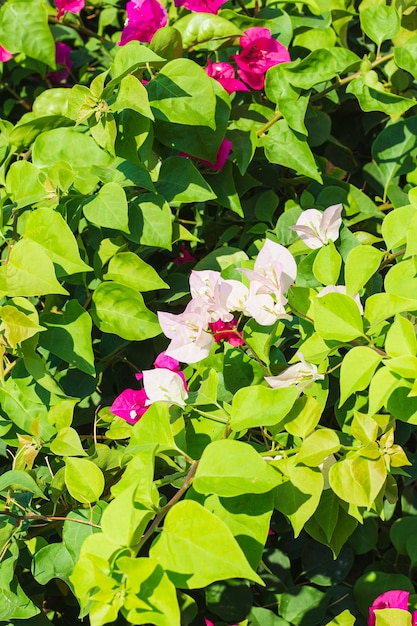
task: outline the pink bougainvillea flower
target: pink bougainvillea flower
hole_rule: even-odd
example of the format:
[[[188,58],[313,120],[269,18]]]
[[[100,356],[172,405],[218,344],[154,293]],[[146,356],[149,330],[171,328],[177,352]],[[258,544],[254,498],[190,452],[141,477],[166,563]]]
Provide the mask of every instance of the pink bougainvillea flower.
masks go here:
[[[217,14],[221,6],[227,0],[175,0],[174,4],[177,7],[183,7],[191,11],[199,13],[200,12],[213,14]]]
[[[148,398],[144,389],[137,390],[129,389],[125,389],[115,400],[110,408],[111,412],[131,424],[135,424],[143,415],[147,411],[148,407],[146,404]]]
[[[57,18],[59,19],[66,12],[70,12],[76,14],[80,12],[84,8],[84,4],[85,4],[84,0],[55,0],[55,3],[58,10]]]
[[[303,212],[298,219],[296,224],[289,229],[296,231],[307,246],[312,249],[317,249],[325,245],[330,241],[336,241],[339,236],[339,232],[342,222],[341,213],[343,208],[343,204],[331,205],[323,212],[316,209],[309,209]]]
[[[0,46],[0,62],[4,62],[2,63],[9,61],[13,56],[14,55],[4,48],[5,47]]]
[[[265,379],[272,388],[282,388],[297,385],[298,389],[302,390],[308,387],[316,380],[323,379],[324,375],[318,373],[317,366],[306,362],[300,351],[296,354],[300,360],[300,362],[290,366],[279,375],[270,377],[265,377]]]
[[[238,347],[245,344],[244,343],[241,332],[237,330],[237,324],[235,319],[225,322],[219,320],[215,322],[209,323],[209,327],[213,334],[214,341],[218,343],[223,340],[227,340],[233,347]]]
[[[241,81],[235,77],[235,71],[232,65],[226,62],[213,62],[209,58],[207,67],[205,69],[207,75],[218,81],[226,91],[230,94],[237,91],[249,91],[248,87]]]
[[[156,0],[130,0],[126,6],[127,16],[119,45],[121,46],[133,40],[146,43],[150,42],[155,32],[166,25],[168,21],[168,17],[166,9]]]
[[[165,368],[175,372],[179,372],[180,366],[179,361],[167,355],[165,351],[162,351],[158,356],[154,362],[154,368]]]
[[[210,168],[215,171],[223,168],[227,160],[232,148],[232,142],[225,138],[222,142],[219,148],[215,162],[211,162],[189,154],[181,152],[180,151],[179,156],[186,157],[190,157],[194,158]]]
[[[281,63],[291,61],[289,53],[286,47],[273,38],[268,28],[256,27],[252,27],[245,31],[240,39],[240,44],[242,48],[241,52],[232,56],[238,67],[238,74],[243,81],[249,85],[252,89],[259,90],[264,88],[266,70]]]
[[[174,259],[173,260],[172,262],[177,265],[182,265],[189,262],[194,262],[197,260],[191,253],[185,244],[182,244],[180,248],[180,253],[178,257]]]
[[[53,83],[60,83],[65,80],[69,76],[71,69],[73,65],[73,61],[69,58],[72,51],[71,47],[64,43],[60,42],[55,42],[56,54],[56,64],[62,68],[56,71],[47,73],[47,78]]]
[[[376,598],[369,609],[368,626],[375,626],[376,622],[375,610],[390,608],[399,609],[408,611],[408,602],[409,592],[401,590],[392,590],[382,594]],[[415,614],[413,612],[413,620]]]

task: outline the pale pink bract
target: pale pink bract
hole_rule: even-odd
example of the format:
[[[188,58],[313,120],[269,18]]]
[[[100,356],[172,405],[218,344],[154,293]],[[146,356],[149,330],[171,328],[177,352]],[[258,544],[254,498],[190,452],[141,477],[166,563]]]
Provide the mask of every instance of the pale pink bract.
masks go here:
[[[268,69],[274,66],[282,63],[291,61],[289,53],[286,47],[272,37],[268,28],[256,27],[252,27],[244,32],[240,40],[240,44],[243,50],[238,54],[232,55],[238,67],[238,74],[242,80],[246,83],[253,89],[258,90],[263,89],[265,81],[265,75]]]
[[[235,71],[232,65],[226,62],[213,62],[209,58],[208,64],[205,70],[208,76],[213,78],[222,85],[223,88],[230,94],[237,91],[249,91],[248,87],[241,81],[235,77]]]
[[[168,15],[166,9],[156,0],[131,0],[126,4],[127,17],[120,41],[118,45],[122,46],[133,40],[145,43],[149,43],[156,31],[165,26],[168,21]]]
[[[344,205],[340,204],[331,205],[322,212],[316,209],[308,209],[302,212],[295,225],[290,227],[290,229],[296,231],[307,246],[311,249],[317,249],[325,245],[330,241],[336,241],[339,236],[339,232],[342,222],[341,213]]]
[[[70,12],[76,14],[80,12],[84,8],[84,4],[85,4],[84,0],[55,0],[55,3],[58,10],[57,18],[59,19],[66,12]]]

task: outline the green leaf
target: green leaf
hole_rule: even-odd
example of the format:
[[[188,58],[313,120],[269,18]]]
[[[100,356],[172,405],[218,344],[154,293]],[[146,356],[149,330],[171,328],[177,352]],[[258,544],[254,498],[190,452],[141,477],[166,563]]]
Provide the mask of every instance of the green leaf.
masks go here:
[[[411,74],[415,78],[417,78],[417,69],[416,65],[417,57],[417,43],[409,40],[404,42],[403,46],[394,46],[394,58],[397,66],[405,70]]]
[[[9,0],[3,4],[0,13],[0,44],[9,51],[15,53],[21,52],[30,57],[44,63],[50,67],[55,69],[55,48],[53,36],[48,26],[48,14],[44,5],[40,0]]]
[[[406,206],[394,209],[386,215],[382,223],[381,232],[387,246],[388,251],[405,244],[406,240],[409,223],[417,211],[417,208],[411,204]]]
[[[309,466],[315,467],[321,464],[329,455],[333,454],[339,450],[341,446],[339,438],[336,432],[328,428],[322,428],[312,432],[304,440],[297,456],[297,462]]]
[[[376,626],[411,626],[411,613],[408,612],[401,609],[391,608],[387,608],[383,609],[375,609],[374,613],[376,618]]]
[[[155,515],[155,511],[151,509],[146,505],[138,500],[137,496],[141,488],[134,484],[124,488],[124,490],[112,500],[105,510],[102,517],[101,522],[102,529],[108,540],[116,546],[133,546],[139,542],[146,527]]]
[[[340,397],[339,406],[342,406],[347,399],[355,392],[363,390],[367,388],[372,378],[377,367],[382,360],[382,356],[376,351],[369,347],[363,346],[357,346],[350,349],[343,359],[340,372]]]
[[[0,268],[0,292],[9,296],[36,296],[48,294],[61,294],[68,295],[67,290],[63,288],[57,280],[52,262],[44,250],[42,246],[32,241],[23,239],[17,242],[11,250],[7,264],[3,264]],[[36,264],[32,261],[36,258]]]
[[[404,574],[392,573],[387,573],[373,568],[361,576],[355,582],[353,590],[355,600],[362,614],[368,616],[369,612],[369,608],[378,596],[390,590],[403,590],[414,594],[414,588],[408,576]]]
[[[280,610],[280,614],[292,624],[297,626],[301,626],[305,620],[307,613],[309,617],[309,623],[314,624],[320,623],[325,614],[327,603],[325,597],[324,592],[308,585],[301,585],[287,590],[281,595]]]
[[[46,197],[47,193],[45,187],[40,180],[40,170],[31,163],[27,161],[18,161],[11,164],[6,177],[6,190],[12,200],[16,204],[16,208],[21,208],[33,204]]]
[[[156,453],[167,450],[176,450],[178,449],[175,443],[170,420],[169,408],[168,403],[154,402],[147,410],[140,420],[133,427],[130,440],[130,444],[132,447],[136,445],[141,446],[152,445],[156,447]]]
[[[40,610],[30,599],[24,592],[16,578],[12,583],[11,589],[0,588],[0,620],[7,620],[28,619],[39,614]]]
[[[277,72],[284,71],[288,77],[287,79],[293,86],[304,89],[309,89],[316,85],[330,80],[353,66],[359,64],[360,58],[351,51],[345,48],[335,48],[314,50],[299,62],[295,60],[293,63],[283,66],[282,70],[272,68],[271,72]]]
[[[322,184],[322,178],[315,161],[312,153],[304,136],[294,132],[283,118],[273,125],[269,131],[267,137],[260,139],[260,144],[265,148],[265,155],[268,161],[293,169],[298,174],[305,175]]]
[[[314,396],[304,395],[297,399],[288,415],[288,418],[285,422],[284,427],[291,435],[303,438],[307,437],[315,428],[319,422],[324,409],[324,402],[319,402]]]
[[[175,28],[181,33],[184,49],[192,48],[197,49],[201,48],[210,50],[214,50],[224,45],[226,39],[241,35],[240,29],[230,21],[218,15],[201,12],[192,12],[175,22]]]
[[[87,220],[99,226],[118,230],[129,233],[128,218],[128,205],[125,192],[119,184],[111,182],[103,185],[97,194],[83,205],[83,212]]]
[[[113,103],[110,108],[113,111],[120,111],[124,109],[129,108],[152,120],[154,119],[149,103],[147,90],[136,77],[132,75],[129,75],[122,78],[116,100]]]
[[[77,175],[73,186],[82,193],[92,193],[99,181],[99,177],[93,173],[94,167],[106,167],[113,161],[112,157],[98,146],[92,137],[73,128],[59,128],[42,133],[37,138],[33,146],[32,161],[38,168],[49,168],[59,162],[67,162]],[[73,150],[76,144],[77,149]]]
[[[216,197],[213,191],[199,172],[191,160],[180,157],[169,157],[162,162],[159,174],[159,178],[156,187],[159,193],[169,202],[179,202],[183,203],[198,202],[203,202],[212,199]]]
[[[264,493],[276,487],[281,481],[281,475],[269,466],[256,451],[253,447],[246,443],[233,440],[221,440],[210,443],[205,449],[199,463],[193,482],[193,487],[197,492],[205,494],[214,494],[225,497],[232,497],[241,495],[245,493]]]
[[[360,11],[360,22],[362,30],[367,34],[369,38],[379,46],[383,41],[394,38],[398,34],[400,27],[400,17],[398,12],[394,6],[378,5],[380,6],[372,6],[364,8]]]
[[[59,266],[57,267],[57,276],[68,275],[91,270],[92,268],[83,261],[80,256],[77,242],[70,228],[60,213],[48,208],[40,208],[31,212],[28,216],[25,223],[24,239],[32,241],[40,245],[55,265]]]
[[[155,52],[169,61],[170,60],[181,57],[183,52],[182,36],[178,29],[171,26],[165,26],[165,27],[158,29],[153,36],[149,47]]]
[[[364,318],[367,320],[370,326],[377,325],[382,321],[394,316],[399,313],[417,310],[417,299],[413,300],[391,293],[377,293],[368,297],[365,304]]]
[[[106,86],[102,94],[102,98],[106,99],[110,97],[114,89],[120,82],[123,77],[129,74],[133,74],[138,68],[144,67],[148,64],[157,66],[165,63],[165,59],[161,57],[153,51],[147,46],[141,44],[137,41],[131,41],[126,44],[117,48],[111,67],[112,80]]]
[[[261,559],[270,526],[270,520],[274,505],[273,491],[260,494],[247,493],[240,496],[224,498],[216,495],[202,496],[192,488],[187,491],[187,497],[198,502],[224,522],[233,534],[251,566],[256,570]]]
[[[126,579],[126,587],[123,613],[130,624],[152,623],[158,626],[180,626],[180,613],[176,589],[163,569],[156,559],[150,558],[137,558],[122,556],[117,561],[117,567],[122,573]]]
[[[74,509],[67,514],[67,518],[64,523],[62,534],[63,542],[74,563],[79,559],[82,544],[86,538],[95,533],[99,533],[99,529],[91,524],[98,525],[101,520],[103,509],[108,505],[101,501],[87,509]]]
[[[345,281],[347,294],[352,296],[358,293],[361,288],[366,285],[368,281],[378,269],[383,256],[383,252],[369,245],[363,245],[353,248],[349,253],[345,262]]]
[[[71,427],[65,427],[60,429],[56,437],[50,445],[51,452],[59,456],[87,456],[87,454],[83,448],[80,438],[76,430]]]
[[[387,472],[384,460],[379,454],[376,458],[368,458],[358,455],[356,457],[340,460],[331,467],[329,473],[330,486],[339,498],[357,506],[370,508],[373,504],[378,494],[382,488],[386,480]],[[374,446],[377,453],[377,444],[370,444],[370,446]]]
[[[103,474],[97,465],[86,459],[80,459],[76,457],[69,457],[65,459],[65,484],[71,496],[80,502],[85,503],[91,503],[98,500],[104,489],[105,483]]]
[[[69,583],[69,579],[74,567],[74,561],[62,542],[46,546],[35,552],[32,564],[32,573],[36,581],[41,585],[45,585],[54,578],[58,578]]]
[[[251,581],[263,584],[259,577],[251,568],[231,532],[221,520],[197,503],[191,500],[177,502],[167,513],[162,531],[150,550],[150,556],[157,559],[163,567],[176,587],[190,589],[205,587],[217,580],[233,578],[246,578]]]
[[[47,499],[33,478],[26,472],[19,470],[10,470],[3,473],[0,477],[0,493],[7,490],[18,491],[25,491],[31,493],[36,497]]]
[[[339,277],[342,263],[342,259],[335,247],[334,243],[330,240],[328,244],[320,248],[313,262],[313,272],[315,277],[324,285],[336,285]]]
[[[237,391],[233,398],[230,425],[233,430],[237,431],[258,426],[271,426],[278,425],[288,414],[299,394],[296,386],[278,389],[273,389],[260,385],[254,385],[249,387],[245,387]]]
[[[166,249],[171,250],[172,246],[172,214],[169,205],[161,195],[153,194],[148,193],[141,196],[140,201],[137,205],[132,205],[129,211],[129,223],[130,233],[127,237],[135,242],[148,246],[159,247]]]
[[[325,340],[331,340],[344,342],[353,340],[363,335],[363,325],[361,315],[355,301],[349,296],[339,293],[329,293],[324,296],[315,298],[314,303],[314,322],[317,333]]]
[[[108,272],[103,276],[104,280],[112,280],[131,288],[141,292],[145,292],[160,289],[165,289],[169,287],[167,283],[161,278],[153,267],[144,261],[138,256],[131,252],[119,252],[110,259],[108,267]]]
[[[309,518],[313,515],[317,508],[323,489],[323,476],[318,468],[312,468],[300,465],[290,462],[287,466],[287,473],[286,480],[276,487],[275,492],[275,508],[288,517],[293,528],[295,536],[298,536]]]
[[[40,344],[45,348],[65,361],[91,376],[95,376],[94,357],[91,334],[92,330],[92,322],[90,316],[76,300],[69,300],[66,304],[64,311],[59,313],[47,313],[42,316],[42,322],[49,331],[42,336]]]
[[[8,305],[4,306],[0,307],[0,332],[4,333],[4,336],[8,345],[12,348],[14,348],[23,341],[35,335],[40,332],[47,330],[38,324],[30,317],[14,306]]]
[[[415,105],[415,100],[410,98],[406,98],[396,95],[384,90],[383,86],[372,76],[369,78],[359,77],[352,80],[346,88],[346,92],[354,94],[357,98],[360,106],[364,112],[376,111],[380,111],[392,116],[397,115],[401,115]]]
[[[417,351],[417,340],[413,323],[408,319],[401,315],[396,315],[394,321],[390,326],[385,339],[385,350],[390,357],[400,357],[404,355],[416,355]]]
[[[212,81],[201,67],[189,59],[183,58],[173,60],[167,63],[153,80],[148,85],[149,100],[154,114],[157,119],[167,120],[172,123],[185,124],[193,126],[206,126],[215,130],[215,119],[216,99]]]
[[[414,138],[417,132],[417,116],[415,115],[405,119],[401,119],[387,125],[378,135],[372,145],[372,156],[384,176],[384,188],[386,189],[394,177],[408,172],[414,170],[414,160],[417,149],[415,145]],[[397,210],[395,210],[386,216],[384,221],[388,218],[389,223],[392,219]],[[406,207],[402,207],[399,211],[399,213],[403,212]],[[398,225],[405,231],[404,224]],[[389,7],[381,7],[385,9]],[[393,234],[389,235],[392,238]]]
[[[116,334],[126,340],[139,341],[151,338],[159,334],[161,330],[156,315],[146,307],[142,295],[127,286],[112,282],[100,284],[94,292],[91,314],[96,325],[104,332]]]

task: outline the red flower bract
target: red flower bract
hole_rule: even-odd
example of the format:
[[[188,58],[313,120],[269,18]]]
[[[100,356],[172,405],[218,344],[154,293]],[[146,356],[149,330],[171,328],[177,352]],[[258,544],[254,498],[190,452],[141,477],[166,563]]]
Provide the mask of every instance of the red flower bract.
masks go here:
[[[223,340],[227,340],[233,347],[238,347],[244,344],[241,334],[237,329],[237,325],[235,319],[225,322],[221,320],[211,323],[209,323],[210,330],[213,332],[214,341],[219,342]]]

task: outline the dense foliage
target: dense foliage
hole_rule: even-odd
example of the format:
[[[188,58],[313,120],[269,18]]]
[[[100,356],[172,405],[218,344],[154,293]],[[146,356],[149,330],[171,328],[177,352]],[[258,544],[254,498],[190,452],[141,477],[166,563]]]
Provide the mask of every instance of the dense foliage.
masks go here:
[[[293,626],[409,625],[417,618],[416,565],[417,283],[417,110],[417,4],[412,0],[308,0],[301,2],[266,0],[176,0],[165,5],[157,0],[4,0],[0,8],[0,195],[1,217],[0,316],[0,625],[87,624]]]

